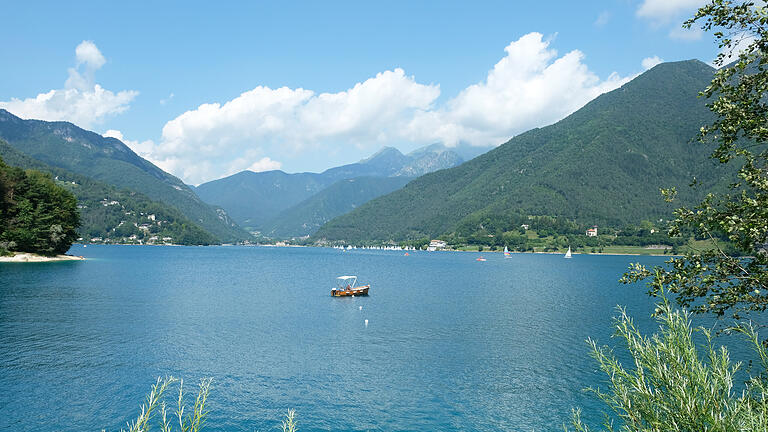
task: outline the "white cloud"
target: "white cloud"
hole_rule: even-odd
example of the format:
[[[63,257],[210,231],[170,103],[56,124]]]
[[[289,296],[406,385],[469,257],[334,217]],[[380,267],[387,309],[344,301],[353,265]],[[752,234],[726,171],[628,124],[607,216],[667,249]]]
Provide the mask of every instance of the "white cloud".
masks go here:
[[[652,56],[654,57],[648,57],[643,59],[641,63],[643,70],[647,70],[652,68],[657,65],[663,62],[661,58],[657,56]]]
[[[252,171],[257,172],[273,170],[279,170],[282,165],[280,162],[271,160],[269,157],[265,157],[255,162],[250,166],[245,169]]]
[[[111,129],[102,134],[105,137],[110,137],[115,138],[121,141],[139,155],[145,158],[151,157],[155,147],[153,140],[137,141],[129,140],[124,137],[121,131]]]
[[[602,80],[584,64],[584,54],[575,50],[560,56],[539,33],[529,33],[505,47],[505,55],[488,73],[484,81],[470,86],[440,106],[434,106],[441,90],[437,84],[420,84],[401,69],[386,71],[337,93],[318,93],[305,89],[256,87],[227,102],[205,104],[184,113],[164,125],[161,140],[142,155],[190,183],[197,184],[247,169],[262,170],[281,168],[282,162],[330,155],[369,154],[384,145],[417,146],[439,142],[450,145],[462,142],[480,146],[497,145],[524,131],[558,121],[600,94],[618,87],[630,79],[613,74]]]
[[[672,21],[677,20],[683,15],[691,15],[700,7],[707,3],[709,0],[644,0],[637,10],[637,15],[642,18],[648,19],[656,23],[661,24],[668,23]]]
[[[75,49],[77,64],[75,68],[70,68],[68,78],[63,89],[54,89],[36,96],[23,99],[13,98],[9,101],[0,101],[0,107],[5,109],[22,118],[31,118],[52,121],[60,120],[69,121],[85,128],[89,128],[101,122],[105,117],[122,113],[128,109],[133,99],[138,95],[138,91],[128,90],[120,91],[116,93],[106,89],[95,83],[95,73],[107,61],[92,41],[83,41]]]
[[[82,41],[76,48],[76,57],[78,61],[78,65],[85,64],[90,68],[99,69],[105,64],[106,60],[95,44],[91,41]]]
[[[186,112],[165,124],[162,133],[162,142],[156,147],[153,160],[160,165],[173,166],[175,174],[193,183],[206,181],[252,167],[259,169],[279,167],[270,157],[289,158],[305,151],[331,151],[340,146],[355,146],[359,148],[374,149],[398,139],[416,111],[427,110],[440,94],[439,86],[419,84],[401,69],[383,72],[343,92],[317,94],[311,90],[301,89],[257,87],[223,104],[215,103],[200,105],[197,109]]]
[[[613,74],[603,81],[583,64],[584,56],[580,51],[574,50],[558,58],[555,50],[549,48],[550,43],[540,33],[529,33],[505,48],[506,56],[500,60],[488,74],[485,81],[468,87],[440,109],[417,113],[409,129],[413,139],[421,142],[440,141],[450,146],[464,141],[477,146],[499,144],[513,136],[530,129],[553,123],[572,113],[597,96],[620,86],[630,79]]]

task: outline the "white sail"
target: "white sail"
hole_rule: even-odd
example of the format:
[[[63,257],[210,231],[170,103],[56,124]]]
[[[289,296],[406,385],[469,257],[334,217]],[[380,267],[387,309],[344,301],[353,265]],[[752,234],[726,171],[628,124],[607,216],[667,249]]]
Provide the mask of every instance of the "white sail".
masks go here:
[[[510,258],[510,254],[508,250],[507,246],[505,246],[504,251],[504,256],[508,258],[509,256]]]
[[[570,245],[564,257],[565,258],[571,258],[572,256]]]

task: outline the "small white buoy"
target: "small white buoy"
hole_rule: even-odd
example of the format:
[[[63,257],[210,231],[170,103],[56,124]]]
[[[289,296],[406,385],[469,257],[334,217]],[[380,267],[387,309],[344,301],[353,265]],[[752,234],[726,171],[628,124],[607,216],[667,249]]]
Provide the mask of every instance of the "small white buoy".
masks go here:
[[[368,319],[365,319],[365,325],[367,328],[368,324]]]
[[[362,306],[359,306],[359,310],[362,310]]]

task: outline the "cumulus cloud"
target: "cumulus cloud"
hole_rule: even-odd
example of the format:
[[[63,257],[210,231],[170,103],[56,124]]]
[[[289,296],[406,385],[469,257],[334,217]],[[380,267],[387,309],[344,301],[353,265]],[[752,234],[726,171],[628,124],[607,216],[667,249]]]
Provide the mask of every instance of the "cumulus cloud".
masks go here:
[[[28,98],[23,99],[13,98],[9,101],[0,101],[0,108],[4,108],[16,115],[25,118],[31,118],[52,121],[62,120],[72,122],[84,128],[89,128],[101,122],[106,117],[124,112],[128,109],[133,99],[138,95],[138,91],[128,90],[120,91],[116,93],[106,89],[95,83],[95,72],[105,64],[106,60],[95,44],[91,41],[83,41],[75,48],[76,66],[68,70],[68,76],[63,89],[56,89]]]
[[[202,182],[248,168],[262,169],[280,167],[271,157],[289,158],[305,151],[331,151],[337,147],[354,146],[363,149],[374,149],[400,138],[415,112],[429,109],[440,93],[439,86],[419,84],[401,69],[383,72],[342,92],[320,94],[304,89],[257,87],[223,104],[217,103],[204,104],[173,119],[163,127],[161,143],[156,147],[153,160],[162,165],[175,167],[174,173],[191,182]]]
[[[137,140],[129,140],[124,137],[121,131],[111,129],[102,134],[105,137],[111,137],[120,140],[140,156],[147,158],[151,158],[155,145],[152,140],[139,141]]]
[[[105,64],[106,60],[95,44],[91,41],[82,41],[76,48],[76,58],[78,62],[78,65],[85,64],[92,68],[97,69],[101,67]]]
[[[269,157],[265,157],[255,162],[245,169],[252,171],[259,172],[273,170],[279,170],[282,165],[280,162],[271,160]]]
[[[439,109],[417,113],[409,128],[409,132],[414,140],[423,142],[440,141],[450,146],[464,141],[476,146],[498,144],[513,136],[530,129],[553,123],[572,113],[597,96],[620,86],[629,80],[614,73],[603,80],[589,70],[584,61],[584,54],[576,49],[560,57],[540,33],[529,33],[505,48],[506,56],[499,61],[488,74],[485,81],[468,87]]]
[[[637,10],[636,15],[642,18],[648,19],[656,23],[662,24],[677,20],[683,15],[692,15],[693,12],[708,2],[708,0],[644,0]]]
[[[586,66],[584,53],[575,50],[560,56],[540,33],[530,33],[509,44],[503,57],[488,73],[484,81],[467,87],[457,95],[438,106],[436,101],[440,95],[439,85],[420,83],[399,68],[380,73],[343,91],[335,93],[318,93],[305,89],[256,87],[225,103],[208,103],[183,113],[165,124],[161,140],[142,155],[188,182],[198,184],[246,169],[261,170],[281,168],[282,162],[330,154],[367,155],[385,145],[412,147],[441,142],[451,146],[460,142],[481,146],[497,145],[526,130],[558,121],[600,94],[618,87],[629,80],[614,73],[602,80]]]
[[[643,59],[641,63],[643,70],[647,70],[652,68],[657,65],[663,62],[661,58],[657,56],[652,56],[654,57],[648,57]]]

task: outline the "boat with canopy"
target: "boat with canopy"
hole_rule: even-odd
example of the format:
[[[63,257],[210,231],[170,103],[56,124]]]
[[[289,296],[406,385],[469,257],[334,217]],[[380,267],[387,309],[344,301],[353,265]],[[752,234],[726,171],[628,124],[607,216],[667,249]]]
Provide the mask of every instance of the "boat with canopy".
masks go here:
[[[331,295],[336,297],[353,296],[367,296],[371,285],[356,286],[357,282],[357,276],[349,275],[347,276],[341,276],[337,277],[337,286],[331,290]]]

